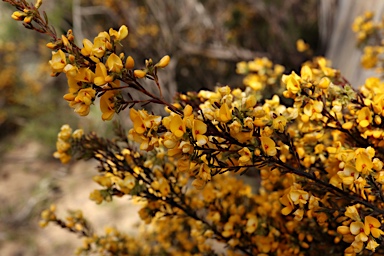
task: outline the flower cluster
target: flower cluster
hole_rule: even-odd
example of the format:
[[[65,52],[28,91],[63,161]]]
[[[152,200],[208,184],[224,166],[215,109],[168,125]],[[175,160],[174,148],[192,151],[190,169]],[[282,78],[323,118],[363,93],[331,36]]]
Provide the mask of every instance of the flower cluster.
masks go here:
[[[285,69],[282,65],[277,64],[273,64],[270,60],[264,57],[265,58],[255,58],[254,60],[246,62],[244,61],[237,63],[236,71],[238,74],[245,75],[243,81],[244,85],[254,91],[259,92],[255,95],[259,96],[258,101],[262,96],[267,97],[271,95],[264,95],[271,91],[278,92],[281,88],[280,83],[281,77]]]
[[[61,128],[60,132],[58,134],[58,138],[56,143],[56,147],[57,151],[53,154],[54,157],[58,159],[63,163],[67,163],[69,162],[71,158],[71,154],[70,152],[71,148],[71,144],[73,140],[78,140],[82,137],[83,133],[84,133],[82,129],[79,129],[75,130],[72,134],[72,128],[68,125],[63,125]]]
[[[376,218],[372,216],[366,215],[363,222],[358,211],[359,205],[354,205],[346,208],[344,215],[347,218],[344,218],[343,225],[337,228],[337,232],[343,235],[343,240],[348,243],[351,243],[351,246],[346,249],[345,252],[353,254],[358,253],[362,251],[364,247],[364,242],[366,242],[366,249],[373,251],[380,245],[376,241],[376,239],[379,239],[384,233],[380,228],[382,223]]]
[[[382,73],[383,71],[382,55],[384,51],[383,44],[383,32],[384,25],[383,20],[378,21],[374,21],[374,12],[365,12],[363,16],[358,16],[355,20],[352,26],[353,31],[356,33],[357,42],[359,46],[363,47],[363,55],[361,59],[361,63],[363,67],[367,69],[376,68],[379,73]]]

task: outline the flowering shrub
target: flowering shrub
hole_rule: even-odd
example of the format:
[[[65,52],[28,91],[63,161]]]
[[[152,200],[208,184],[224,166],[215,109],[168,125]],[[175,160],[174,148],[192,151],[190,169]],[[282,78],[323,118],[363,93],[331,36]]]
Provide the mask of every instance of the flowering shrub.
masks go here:
[[[323,57],[317,57],[304,63],[299,74],[293,72],[284,74],[284,67],[263,58],[238,63],[237,72],[244,76],[244,88],[217,87],[213,92],[205,90],[177,94],[173,103],[164,100],[158,75],[171,61],[168,55],[157,61],[146,59],[144,68],[137,68],[134,59],[116,50],[128,35],[128,28],[124,26],[99,33],[93,40],[84,39],[82,46],[75,45],[73,31],[59,37],[48,23],[47,15],[39,13],[40,1],[33,5],[21,0],[4,0],[19,9],[11,17],[22,22],[25,27],[50,36],[52,40],[46,46],[53,50],[50,62],[53,77],[64,73],[68,82],[68,93],[63,96],[72,109],[81,116],[86,116],[98,98],[103,120],[111,120],[116,113],[128,111],[134,126],[127,132],[119,125],[116,130],[116,137],[112,140],[64,125],[59,132],[55,157],[66,163],[74,157],[78,159],[95,159],[99,162],[98,173],[93,179],[101,188],[90,193],[90,199],[99,204],[117,197],[127,196],[146,202],[139,212],[142,221],[153,226],[138,237],[129,236],[114,228],[107,228],[104,234],[95,234],[80,210],[71,212],[66,219],[58,218],[53,205],[41,214],[41,226],[54,223],[83,237],[84,241],[77,254],[98,253],[102,255],[259,255],[331,255],[343,253],[347,255],[382,253],[384,209],[383,187],[384,133],[382,122],[384,115],[384,87],[380,78],[369,78],[359,90],[353,89],[349,82]],[[358,18],[353,26],[362,45],[371,43],[370,36],[381,37],[381,24],[373,24],[367,13],[363,18]],[[380,65],[381,45],[365,47],[362,66],[370,68]],[[165,107],[167,115],[161,116],[139,108],[148,104],[157,104]],[[253,186],[244,184],[238,175],[258,173],[260,178],[252,179]],[[159,94],[152,93],[144,87],[143,79],[152,80]],[[130,91],[137,91],[148,98],[139,100],[132,97]],[[307,51],[305,43],[300,41],[299,45],[302,51]],[[272,87],[277,94],[267,96]],[[369,47],[378,47],[368,55]]]

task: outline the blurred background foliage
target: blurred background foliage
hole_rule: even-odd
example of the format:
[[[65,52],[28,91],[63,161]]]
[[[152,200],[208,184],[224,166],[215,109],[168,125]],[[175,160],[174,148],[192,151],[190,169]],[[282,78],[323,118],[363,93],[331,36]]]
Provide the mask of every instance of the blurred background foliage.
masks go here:
[[[172,60],[169,66],[160,73],[163,92],[170,101],[177,91],[196,91],[202,89],[211,89],[218,84],[241,87],[243,76],[236,74],[236,62],[252,60],[256,57],[267,57],[275,63],[285,65],[286,71],[299,70],[300,64],[310,56],[296,51],[296,41],[301,38],[311,45],[314,54],[321,55],[325,50],[319,42],[318,19],[318,1],[282,0],[244,0],[234,1],[196,0],[168,1],[148,0],[74,0],[70,1],[44,1],[42,8],[48,13],[50,23],[56,28],[59,35],[72,28],[79,46],[84,38],[92,39],[100,32],[111,28],[118,29],[123,23],[129,27],[129,37],[123,41],[125,54],[134,57],[137,69],[143,66],[145,59],[151,57],[155,62],[168,53]],[[60,179],[71,171],[60,169],[60,164],[51,157],[54,151],[57,133],[64,122],[87,131],[105,129],[101,124],[100,112],[95,106],[88,117],[79,119],[71,110],[62,96],[67,92],[67,86],[64,77],[52,78],[48,61],[52,56],[46,45],[48,38],[23,28],[20,23],[13,21],[10,17],[13,11],[7,4],[1,2],[0,19],[2,26],[0,33],[0,160],[3,164],[0,168],[0,199],[5,203],[0,213],[0,242],[0,247],[11,239],[29,248],[17,255],[50,255],[49,250],[38,248],[30,234],[36,232],[39,212],[55,199],[75,187],[82,187],[86,195],[90,190],[80,178],[69,187],[60,187]],[[68,251],[55,248],[55,255],[68,255]],[[83,165],[79,171],[91,182],[85,170]],[[0,255],[15,255],[14,251],[10,254],[0,249]],[[124,111],[120,116],[128,116]],[[24,246],[15,246],[20,250]],[[41,146],[36,147],[31,141]]]

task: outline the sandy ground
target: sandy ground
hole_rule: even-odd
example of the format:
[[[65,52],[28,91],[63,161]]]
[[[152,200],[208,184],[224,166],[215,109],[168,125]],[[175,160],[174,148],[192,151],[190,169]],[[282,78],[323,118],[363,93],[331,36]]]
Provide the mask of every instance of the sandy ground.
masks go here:
[[[43,146],[36,142],[29,142],[21,147],[15,147],[1,157],[0,174],[0,256],[65,255],[73,255],[74,249],[81,245],[81,240],[74,235],[54,225],[50,225],[43,229],[38,226],[40,212],[52,203],[56,203],[58,215],[64,217],[68,209],[82,209],[84,214],[90,222],[95,224],[95,230],[101,232],[105,226],[116,226],[127,233],[135,233],[133,226],[139,219],[137,213],[139,206],[132,204],[127,197],[106,204],[98,205],[88,199],[89,193],[99,186],[92,181],[92,177],[97,171],[94,162],[80,162],[67,166],[63,166],[53,158],[41,157]]]

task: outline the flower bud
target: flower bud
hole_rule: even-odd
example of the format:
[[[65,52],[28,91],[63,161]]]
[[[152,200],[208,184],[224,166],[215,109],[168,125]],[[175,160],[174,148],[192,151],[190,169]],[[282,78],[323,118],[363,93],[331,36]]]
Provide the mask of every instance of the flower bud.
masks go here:
[[[134,72],[134,76],[137,78],[141,78],[145,77],[146,73],[145,71],[141,70],[135,70]]]
[[[130,56],[128,56],[126,60],[125,67],[127,69],[133,69],[135,62],[134,64],[134,59]]]
[[[35,4],[35,8],[39,9],[38,8],[42,5],[42,0],[37,0]]]
[[[26,23],[31,23],[33,16],[29,16],[25,17],[23,21]]]
[[[51,49],[56,49],[57,45],[57,44],[50,42],[46,44],[46,48],[47,47]]]
[[[22,20],[26,17],[26,14],[24,13],[18,12],[20,11],[15,11],[12,15],[11,17],[15,20],[21,21]]]
[[[170,61],[170,57],[169,55],[165,55],[156,65],[156,67],[162,68],[166,67],[169,63]]]

